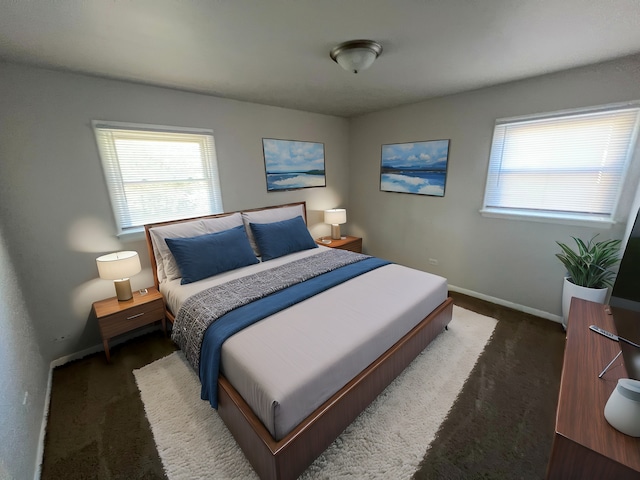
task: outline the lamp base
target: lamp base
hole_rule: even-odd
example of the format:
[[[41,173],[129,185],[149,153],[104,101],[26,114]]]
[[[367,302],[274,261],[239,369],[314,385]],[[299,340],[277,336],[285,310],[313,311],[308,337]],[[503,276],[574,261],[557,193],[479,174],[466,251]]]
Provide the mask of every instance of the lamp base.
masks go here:
[[[341,239],[340,226],[339,224],[332,224],[331,229],[331,237],[333,240],[337,240]]]
[[[118,301],[126,301],[132,299],[133,295],[129,279],[125,279],[119,280],[114,281],[115,288],[116,290],[116,294]]]

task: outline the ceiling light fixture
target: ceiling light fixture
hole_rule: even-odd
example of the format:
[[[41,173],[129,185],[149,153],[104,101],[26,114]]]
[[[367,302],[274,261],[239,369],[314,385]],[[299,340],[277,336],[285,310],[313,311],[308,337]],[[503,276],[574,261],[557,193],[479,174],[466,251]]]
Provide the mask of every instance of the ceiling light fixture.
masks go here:
[[[357,73],[370,67],[374,61],[382,52],[382,46],[378,43],[371,40],[353,40],[339,44],[330,51],[330,57],[344,69],[357,74]]]

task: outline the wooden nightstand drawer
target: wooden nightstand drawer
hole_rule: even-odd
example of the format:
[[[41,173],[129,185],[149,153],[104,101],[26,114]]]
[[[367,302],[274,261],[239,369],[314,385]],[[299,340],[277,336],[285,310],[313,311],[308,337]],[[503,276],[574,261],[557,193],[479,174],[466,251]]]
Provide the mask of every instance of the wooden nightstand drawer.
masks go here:
[[[344,250],[348,250],[360,253],[362,252],[362,238],[357,239],[345,244],[344,246],[338,247],[336,248],[340,248]]]
[[[166,335],[166,322],[164,301],[162,295],[154,286],[142,291],[134,291],[132,300],[125,301],[118,301],[116,297],[94,302],[93,311],[97,320],[103,343],[107,360],[110,361],[109,340],[116,336],[160,320],[164,331]]]
[[[99,319],[100,330],[103,337],[109,338],[127,332],[131,330],[163,319],[165,314],[163,300],[157,300],[147,304],[135,306],[121,312],[115,313],[107,317]]]
[[[320,245],[326,246],[332,248],[347,250],[352,251],[358,253],[362,253],[362,238],[360,237],[347,236],[338,240],[333,240],[329,243],[324,243],[325,238],[317,239],[316,242]],[[330,240],[330,238],[326,238],[326,240]]]

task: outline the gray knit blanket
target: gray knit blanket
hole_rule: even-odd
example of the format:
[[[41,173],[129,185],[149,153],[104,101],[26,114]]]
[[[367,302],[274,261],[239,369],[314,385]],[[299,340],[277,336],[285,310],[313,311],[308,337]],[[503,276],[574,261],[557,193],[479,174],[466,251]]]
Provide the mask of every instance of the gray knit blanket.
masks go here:
[[[233,280],[223,284],[209,288],[190,297],[184,303],[177,314],[173,327],[172,339],[182,350],[195,371],[199,373],[200,352],[204,335],[209,325],[230,311],[296,284],[344,266],[364,260],[370,256],[337,249],[330,250],[263,271]]]

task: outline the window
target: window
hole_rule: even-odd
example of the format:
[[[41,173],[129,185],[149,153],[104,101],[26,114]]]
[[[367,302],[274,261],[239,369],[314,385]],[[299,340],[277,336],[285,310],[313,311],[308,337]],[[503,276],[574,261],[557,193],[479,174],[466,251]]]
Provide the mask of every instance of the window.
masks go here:
[[[522,216],[532,218],[612,223],[636,137],[639,107],[626,105],[600,109],[515,119],[497,120],[491,149],[483,209],[481,213],[490,216]]]
[[[223,212],[217,168],[213,131],[146,125],[126,124],[111,122],[94,121],[93,125],[119,234],[138,230],[145,224]]]

